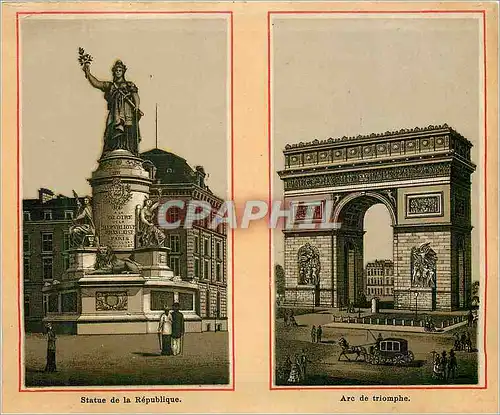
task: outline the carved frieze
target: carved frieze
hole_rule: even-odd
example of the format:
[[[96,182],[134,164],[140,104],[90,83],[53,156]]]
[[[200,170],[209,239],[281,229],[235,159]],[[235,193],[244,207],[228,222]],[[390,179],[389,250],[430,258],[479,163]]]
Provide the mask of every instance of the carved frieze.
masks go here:
[[[435,163],[431,164],[427,164],[391,167],[362,171],[338,172],[318,175],[289,178],[283,178],[285,190],[297,190],[360,184],[375,182],[383,182],[414,179],[441,177],[450,175],[451,168],[449,163]]]
[[[409,218],[418,217],[441,216],[443,215],[443,192],[434,192],[432,193],[409,194],[405,195],[406,203],[406,217]]]

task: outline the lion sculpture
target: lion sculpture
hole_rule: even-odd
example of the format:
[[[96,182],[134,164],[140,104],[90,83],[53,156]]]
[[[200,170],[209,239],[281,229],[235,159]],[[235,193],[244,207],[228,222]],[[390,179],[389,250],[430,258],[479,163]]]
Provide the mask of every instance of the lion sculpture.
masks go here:
[[[109,246],[99,246],[97,250],[96,260],[94,270],[88,274],[122,274],[120,273],[136,274],[140,273],[140,264],[129,258],[118,258]]]

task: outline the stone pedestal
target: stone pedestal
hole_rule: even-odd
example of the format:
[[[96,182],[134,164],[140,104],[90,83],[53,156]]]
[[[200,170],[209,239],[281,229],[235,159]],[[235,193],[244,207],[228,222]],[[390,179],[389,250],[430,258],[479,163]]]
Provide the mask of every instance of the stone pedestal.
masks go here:
[[[93,270],[96,260],[96,256],[97,248],[83,248],[81,249],[74,249],[69,252],[69,267],[66,272],[66,279],[72,280],[81,278],[85,273]]]
[[[145,161],[125,150],[115,150],[99,160],[99,166],[93,173],[89,181],[92,187],[93,203],[93,213],[96,230],[100,240],[100,244],[109,246],[115,252],[134,250],[135,244],[136,220],[136,210],[138,206],[142,206],[144,201],[149,195],[149,188],[152,183],[152,172],[147,170],[143,165]]]
[[[168,254],[171,248],[159,247],[153,248],[141,248],[134,250],[133,259],[141,265],[141,273],[143,277],[147,279],[152,278],[158,279],[159,278],[173,280],[174,276],[173,272],[168,265]]]

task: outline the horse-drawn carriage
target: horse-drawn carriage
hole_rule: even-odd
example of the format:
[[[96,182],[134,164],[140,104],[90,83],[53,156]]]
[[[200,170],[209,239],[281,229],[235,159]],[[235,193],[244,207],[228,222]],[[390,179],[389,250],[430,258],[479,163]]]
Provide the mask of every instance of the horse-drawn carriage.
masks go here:
[[[362,356],[362,361],[376,365],[390,364],[391,365],[406,365],[410,363],[414,360],[414,355],[411,350],[408,349],[408,342],[406,339],[398,338],[388,338],[384,339],[380,338],[376,338],[376,343],[367,344],[363,345],[351,346],[343,336],[339,341],[339,344],[342,349],[338,359],[340,361],[343,356],[345,360],[350,361],[349,355],[356,355],[354,361],[358,361]],[[365,346],[370,346],[368,350]]]
[[[370,347],[370,353],[365,356],[365,361],[375,365],[381,364],[404,365],[411,363],[414,359],[414,355],[412,351],[408,349],[408,342],[406,339],[398,338],[388,338],[381,341],[376,345]]]

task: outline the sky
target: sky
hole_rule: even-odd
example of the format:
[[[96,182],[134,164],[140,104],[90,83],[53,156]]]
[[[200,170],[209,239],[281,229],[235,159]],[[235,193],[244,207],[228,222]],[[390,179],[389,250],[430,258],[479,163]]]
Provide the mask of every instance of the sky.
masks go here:
[[[280,16],[273,19],[272,40],[272,128],[274,172],[282,169],[284,160],[282,152],[286,144],[332,137],[352,136],[447,123],[473,143],[472,161],[479,165],[472,177],[473,277],[478,278],[479,266],[479,211],[482,150],[481,43],[480,24],[476,18],[411,17],[344,17],[308,17],[293,18]],[[377,259],[392,259],[392,235],[388,211],[381,205],[375,205],[365,215],[365,262]],[[283,234],[277,229],[274,233],[276,263],[283,263]],[[282,200],[283,184],[276,174],[273,181],[273,196],[275,200]]]
[[[90,69],[99,80],[111,80],[111,65],[120,58],[127,67],[126,78],[138,86],[142,110],[145,114],[140,123],[142,138],[139,151],[145,151],[155,147],[155,108],[158,104],[158,147],[184,157],[191,166],[203,165],[208,174],[207,183],[219,197],[227,198],[228,180],[228,118],[229,108],[228,69],[229,65],[227,20],[223,17],[181,16],[101,17],[67,15],[59,17],[49,16],[25,16],[21,18],[21,125],[23,198],[37,197],[38,188],[45,187],[62,194],[71,195],[74,188],[79,194],[90,194],[91,190],[87,182],[101,155],[106,114],[106,104],[102,92],[92,87],[85,78],[78,62],[78,47],[82,47],[95,58]]]

